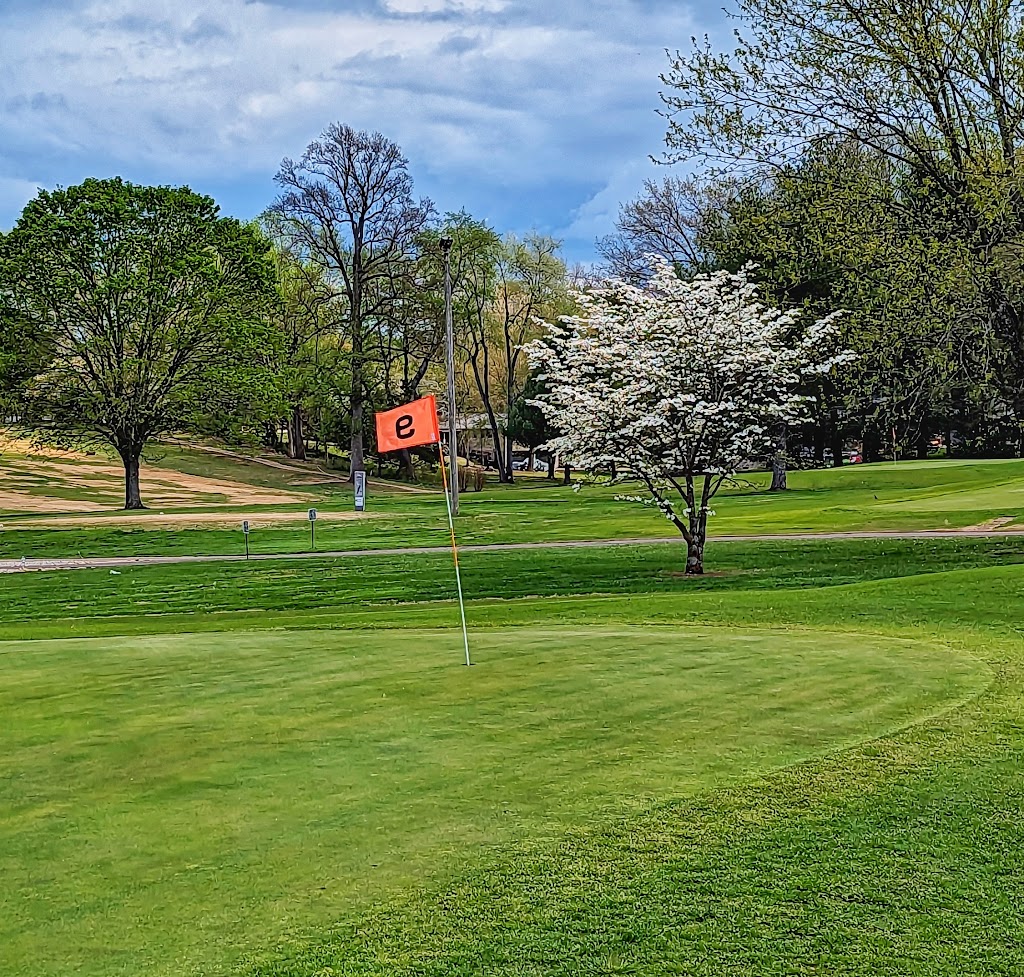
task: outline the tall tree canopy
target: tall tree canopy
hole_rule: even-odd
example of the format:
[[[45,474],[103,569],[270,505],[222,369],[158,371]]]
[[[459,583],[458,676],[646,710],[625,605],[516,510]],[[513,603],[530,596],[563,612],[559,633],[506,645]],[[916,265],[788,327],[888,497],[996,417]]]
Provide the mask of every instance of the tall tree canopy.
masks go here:
[[[989,394],[988,415],[1011,414],[1024,432],[1024,197],[1021,193],[1019,164],[1024,145],[1024,9],[1012,0],[919,0],[913,3],[868,3],[863,0],[736,0],[737,35],[729,53],[717,51],[705,40],[688,53],[676,53],[664,77],[669,160],[699,161],[719,173],[764,175],[790,166],[822,142],[854,144],[881,162],[874,191],[860,182],[832,200],[851,212],[880,205],[898,218],[900,234],[912,238],[923,264],[906,262],[896,279],[884,283],[875,277],[871,285],[895,296],[906,281],[927,296],[937,266],[954,260],[961,289],[954,314],[970,326],[971,348],[951,348],[963,365],[957,382],[975,385],[982,378]]]
[[[364,410],[368,393],[367,334],[374,321],[387,318],[408,293],[400,281],[414,272],[415,243],[434,212],[430,200],[414,200],[407,160],[397,145],[379,133],[362,132],[336,122],[308,146],[300,161],[284,159],[275,180],[283,191],[269,210],[282,238],[297,259],[320,266],[335,285],[345,303],[350,364],[351,429],[350,434],[350,466],[353,473],[364,469]]]
[[[241,365],[273,295],[272,275],[260,234],[232,219],[221,218],[214,200],[185,188],[135,186],[116,177],[38,194],[0,245],[3,321],[19,324],[33,339],[18,355],[31,369],[18,400],[22,422],[42,437],[65,445],[92,439],[111,444],[123,461],[126,477],[125,508],[142,508],[138,469],[144,445],[154,436],[190,425],[222,397],[234,401],[232,371]]]

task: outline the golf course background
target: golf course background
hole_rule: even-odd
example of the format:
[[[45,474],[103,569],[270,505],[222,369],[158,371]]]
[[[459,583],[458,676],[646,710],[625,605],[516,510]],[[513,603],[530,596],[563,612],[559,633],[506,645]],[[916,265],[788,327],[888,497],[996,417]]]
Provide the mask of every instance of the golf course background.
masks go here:
[[[1018,914],[1024,899],[1021,763],[1024,746],[1024,630],[1020,625],[1024,536],[710,542],[705,579],[685,580],[676,543],[466,553],[463,560],[474,667],[464,667],[448,556],[415,554],[129,567],[0,575],[0,700],[5,730],[0,765],[0,974],[305,974],[1016,974],[1024,965]],[[780,497],[749,488],[718,501],[715,531],[776,533],[826,528],[875,529],[878,505],[903,529],[973,526],[994,518],[1012,530],[1024,477],[1022,463],[929,463],[792,474],[795,491]],[[593,539],[658,536],[660,522],[597,491],[536,486],[467,497],[459,533],[487,542],[565,540],[594,515]],[[5,554],[41,540],[56,555],[216,551],[241,535],[225,526],[72,525],[73,503],[42,526],[4,517]],[[439,496],[381,498],[376,517],[324,525],[344,548],[408,545],[442,505]],[[266,529],[301,551],[305,506],[294,506],[295,522]]]

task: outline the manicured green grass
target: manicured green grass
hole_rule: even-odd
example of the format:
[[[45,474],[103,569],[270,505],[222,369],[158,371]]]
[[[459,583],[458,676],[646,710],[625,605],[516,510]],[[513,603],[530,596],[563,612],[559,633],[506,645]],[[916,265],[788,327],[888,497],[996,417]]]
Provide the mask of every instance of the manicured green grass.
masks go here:
[[[722,493],[716,501],[711,535],[878,530],[949,529],[978,525],[993,519],[1019,520],[1024,514],[1024,461],[951,461],[850,466],[844,469],[790,473],[791,490],[783,494],[764,491],[764,475],[751,475],[748,482]],[[674,530],[651,509],[613,500],[617,490],[591,486],[578,493],[560,485],[465,494],[458,523],[459,538],[465,543],[480,543],[674,536]],[[192,554],[229,554],[243,551],[241,528],[119,526],[106,523],[42,529],[27,525],[28,516],[5,516],[0,534],[0,557]],[[317,548],[331,550],[445,544],[447,537],[446,513],[440,495],[373,494],[368,505],[375,518],[318,524]],[[250,537],[251,552],[270,554],[308,551],[310,544],[304,504],[273,509],[295,513],[292,521],[255,530]],[[350,511],[351,494],[332,490],[325,503],[317,503],[323,511]],[[260,468],[241,462],[237,478],[250,478],[247,468]],[[234,461],[210,457],[215,465],[230,470]],[[250,510],[258,519],[259,507]]]
[[[241,954],[261,951],[268,941],[300,941],[423,878],[450,876],[498,846],[552,837],[803,760],[891,731],[979,690],[988,676],[978,663],[931,642],[768,630],[603,628],[524,628],[474,633],[475,668],[459,666],[460,646],[453,632],[390,631],[244,633],[9,644],[3,648],[1,708],[10,731],[0,765],[8,812],[0,832],[0,944],[11,973],[65,974],[221,972]]]
[[[342,481],[332,480],[330,475],[324,475],[318,484],[309,484],[310,480],[317,478],[314,466],[320,463],[312,459],[306,471],[299,465],[293,470],[272,467],[244,457],[230,457],[174,443],[159,443],[152,445],[144,462],[153,468],[184,472],[191,475],[229,481],[239,481],[249,485],[309,495],[316,500],[328,500],[334,496],[347,496],[351,499],[351,492]],[[281,465],[289,465],[288,459],[283,456],[279,459]],[[330,473],[343,477],[345,473]]]
[[[0,577],[0,638],[158,632],[275,626],[281,619],[291,628],[334,612],[347,613],[355,606],[454,600],[454,578],[449,554],[374,556],[303,561],[125,567],[113,574],[107,569],[16,574]],[[680,543],[600,548],[464,553],[461,558],[465,594],[470,601],[594,594],[656,594],[688,596],[696,593],[827,587],[957,568],[994,566],[1024,562],[1024,537],[1000,539],[917,539],[724,543],[709,547],[708,560],[715,573],[698,579],[683,577],[685,553]],[[445,621],[456,620],[453,608]]]
[[[480,664],[464,668],[448,560],[442,556],[173,567],[0,577],[0,637],[96,636],[90,640],[0,643],[0,701],[7,731],[0,767],[0,830],[0,872],[18,882],[0,889],[0,974],[69,972],[174,974],[244,972],[253,977],[511,975],[1013,975],[1024,972],[1019,916],[1024,890],[1021,770],[1024,763],[1024,539],[714,544],[708,566],[723,573],[697,582],[678,577],[678,546],[466,554],[471,639]]]

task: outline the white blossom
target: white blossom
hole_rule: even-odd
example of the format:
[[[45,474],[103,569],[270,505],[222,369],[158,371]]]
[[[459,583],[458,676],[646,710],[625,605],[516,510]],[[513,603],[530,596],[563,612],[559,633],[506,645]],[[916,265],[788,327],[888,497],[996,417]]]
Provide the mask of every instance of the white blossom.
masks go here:
[[[812,403],[799,389],[803,379],[824,373],[852,360],[853,354],[837,349],[836,313],[804,326],[799,311],[785,312],[762,305],[746,270],[733,274],[721,272],[683,280],[665,260],[657,259],[648,286],[641,288],[613,279],[575,294],[580,313],[544,325],[546,335],[525,347],[548,392],[536,403],[560,434],[546,445],[582,471],[616,469],[618,481],[640,480],[650,495],[620,497],[656,506],[692,544],[702,549],[710,497],[742,466],[769,453],[777,427],[804,419]],[[676,512],[671,497],[680,497],[686,507]]]

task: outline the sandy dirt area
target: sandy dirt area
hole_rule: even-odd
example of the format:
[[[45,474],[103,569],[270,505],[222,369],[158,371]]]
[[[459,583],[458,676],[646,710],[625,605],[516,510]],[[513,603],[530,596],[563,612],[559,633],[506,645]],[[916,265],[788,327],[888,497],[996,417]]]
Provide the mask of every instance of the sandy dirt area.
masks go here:
[[[105,512],[116,509],[123,498],[123,470],[120,464],[103,456],[74,451],[62,452],[8,439],[0,448],[0,509],[16,513]],[[308,496],[298,492],[260,487],[225,479],[197,476],[143,465],[141,472],[142,499],[152,509],[198,505],[262,506],[267,505],[295,505],[308,501]]]

